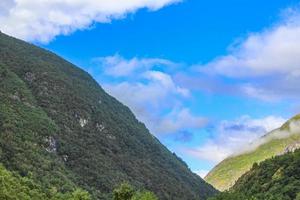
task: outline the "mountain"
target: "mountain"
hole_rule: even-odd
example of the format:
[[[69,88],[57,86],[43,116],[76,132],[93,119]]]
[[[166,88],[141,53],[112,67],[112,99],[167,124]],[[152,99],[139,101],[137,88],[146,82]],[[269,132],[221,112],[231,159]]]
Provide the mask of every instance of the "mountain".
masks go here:
[[[296,150],[295,152],[290,152],[280,156],[277,156],[262,162],[259,165],[255,163],[250,171],[249,171],[242,176],[230,190],[229,192],[224,192],[211,200],[255,200],[267,200],[265,199],[274,200],[300,200],[300,150]]]
[[[215,167],[211,171],[205,178],[206,181],[211,184],[216,188],[222,191],[226,190],[233,186],[238,179],[251,168],[254,163],[258,163],[274,156],[283,154],[291,149],[300,148],[300,129],[298,123],[300,115],[297,115],[284,124],[283,126],[267,134],[254,143],[250,149],[241,154],[232,156],[224,160]]]
[[[215,189],[191,171],[185,163],[161,144],[147,129],[143,123],[139,122],[128,108],[106,93],[88,73],[50,52],[22,41],[0,33],[0,162],[7,170],[17,174],[22,178],[29,178],[44,189],[46,194],[71,192],[81,188],[89,192],[93,199],[110,199],[113,188],[125,181],[138,188],[142,188],[153,191],[161,200],[204,199],[216,193]]]

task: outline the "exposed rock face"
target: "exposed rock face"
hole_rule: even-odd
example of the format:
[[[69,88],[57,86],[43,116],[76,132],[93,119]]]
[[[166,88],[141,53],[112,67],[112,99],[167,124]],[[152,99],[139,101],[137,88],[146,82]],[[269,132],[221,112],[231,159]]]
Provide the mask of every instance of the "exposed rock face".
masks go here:
[[[65,163],[66,162],[68,161],[68,155],[63,155],[62,157]]]
[[[114,135],[108,134],[106,136],[107,138],[112,140],[116,140],[116,137]]]
[[[97,123],[96,126],[97,130],[100,132],[104,131],[105,130],[105,126],[101,123]]]
[[[47,144],[46,151],[50,152],[51,153],[55,153],[57,151],[57,147],[56,143],[57,143],[54,137],[52,136],[50,136],[46,138],[45,141]]]
[[[87,125],[88,121],[87,119],[80,118],[79,121],[81,127],[85,127]]]
[[[35,80],[36,78],[34,74],[30,72],[27,72],[25,75],[25,80],[26,80],[31,83],[31,82]]]
[[[295,142],[295,143],[290,145],[285,148],[284,153],[295,152],[295,150],[300,149],[300,142]]]
[[[21,100],[18,93],[14,93],[16,94],[10,96],[11,99],[15,101],[21,101]]]

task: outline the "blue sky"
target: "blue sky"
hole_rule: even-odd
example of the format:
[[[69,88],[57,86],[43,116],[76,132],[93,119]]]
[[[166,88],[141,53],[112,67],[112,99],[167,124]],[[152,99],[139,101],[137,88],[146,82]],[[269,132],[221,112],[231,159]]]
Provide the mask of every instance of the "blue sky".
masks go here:
[[[19,0],[4,0],[0,8],[0,27],[3,32],[39,45],[56,53],[89,72],[101,85],[109,93],[131,108],[139,120],[143,121],[154,135],[171,150],[175,152],[185,160],[192,170],[202,175],[227,156],[239,150],[246,144],[256,139],[271,130],[281,125],[284,121],[300,111],[297,94],[300,90],[298,78],[300,74],[300,41],[297,37],[300,33],[299,1],[293,0],[253,1],[229,0],[225,1],[209,0],[169,0],[125,1],[113,0],[109,2],[85,1],[77,1],[73,4],[64,0],[58,5],[54,3],[25,3]]]

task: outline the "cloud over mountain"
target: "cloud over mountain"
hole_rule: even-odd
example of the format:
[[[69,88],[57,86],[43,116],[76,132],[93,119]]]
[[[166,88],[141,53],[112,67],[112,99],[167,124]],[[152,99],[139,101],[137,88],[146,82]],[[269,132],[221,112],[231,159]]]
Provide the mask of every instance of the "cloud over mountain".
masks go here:
[[[147,126],[153,134],[160,136],[174,134],[176,141],[183,142],[191,139],[193,134],[189,130],[203,128],[207,123],[207,119],[201,116],[195,114],[186,106],[185,102],[189,100],[191,94],[189,90],[179,85],[173,78],[173,72],[180,68],[181,63],[176,63],[169,60],[158,58],[141,58],[135,57],[127,59],[117,54],[110,56],[92,59],[100,69],[100,76],[103,76],[99,80],[105,89],[112,95],[131,108],[140,121],[145,122]]]
[[[284,118],[275,116],[268,116],[263,118],[255,119],[248,116],[243,116],[235,120],[230,121],[226,120],[222,121],[214,127],[212,131],[213,135],[202,145],[198,147],[185,149],[184,151],[190,155],[195,157],[201,160],[208,160],[214,164],[219,162],[229,156],[238,152],[244,151],[246,147],[250,146],[250,143],[256,140],[270,131],[279,127],[286,121]]]

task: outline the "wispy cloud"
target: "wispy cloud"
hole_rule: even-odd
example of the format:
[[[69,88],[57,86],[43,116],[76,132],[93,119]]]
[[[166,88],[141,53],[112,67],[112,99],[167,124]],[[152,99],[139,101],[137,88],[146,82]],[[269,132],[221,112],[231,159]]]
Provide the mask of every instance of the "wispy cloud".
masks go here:
[[[153,68],[157,66],[164,66],[170,68],[174,68],[180,64],[178,64],[173,62],[169,60],[157,58],[139,58],[135,57],[130,59],[126,59],[119,55],[120,54],[116,54],[112,56],[111,56],[95,58],[94,60],[96,63],[100,63],[103,70],[105,74],[116,77],[121,77],[134,75],[137,73],[141,73],[145,71]]]
[[[0,0],[0,22],[2,31],[10,35],[29,41],[37,41],[46,43],[50,41],[57,35],[66,35],[78,30],[90,28],[94,22],[104,23],[108,23],[115,19],[120,19],[126,17],[127,14],[136,12],[138,9],[145,8],[149,10],[154,11],[173,3],[179,2],[181,0],[108,0],[76,0],[72,1],[68,0],[38,0],[34,1],[30,0]]]
[[[249,34],[245,39],[232,47],[228,55],[218,57],[209,63],[196,67],[202,75],[210,76],[214,79],[224,78],[234,80],[236,91],[244,95],[263,100],[272,101],[282,99],[299,98],[300,86],[300,62],[299,58],[300,54],[300,14],[298,9],[287,9],[282,20],[273,26],[261,32]]]
[[[264,137],[258,138],[260,139],[255,140],[250,144],[244,147],[242,151],[238,152],[235,152],[235,155],[239,155],[240,153],[249,152],[250,152],[256,149],[260,146],[272,140],[277,139],[281,139],[286,138],[292,135],[300,133],[300,121],[298,120],[292,119],[294,120],[289,121],[288,124],[285,129],[279,128],[274,130]]]
[[[177,111],[173,111],[167,115],[158,123],[153,128],[154,132],[167,133],[175,133],[179,131],[182,131],[181,135],[180,133],[181,139],[191,136],[186,130],[185,132],[185,128],[193,129],[197,129],[201,128],[205,125],[206,125],[208,121],[206,118],[192,115],[189,109],[185,108],[184,108]]]
[[[215,127],[211,130],[213,134],[204,144],[198,147],[184,149],[184,152],[201,160],[206,160],[211,162],[215,164],[221,161],[227,157],[238,152],[245,151],[245,148],[249,146],[251,142],[255,141],[259,138],[267,133],[272,130],[280,127],[286,120],[281,117],[271,116],[266,117],[258,119],[254,119],[248,116],[244,116],[232,121],[222,121]]]
[[[205,178],[205,176],[210,172],[207,170],[198,170],[193,172],[195,173],[200,176],[200,177]]]
[[[181,63],[175,63],[166,59],[156,58],[138,58],[136,57],[127,59],[117,54],[116,55],[93,59],[102,71],[102,76],[106,76],[108,81],[102,82],[103,87],[112,95],[131,108],[139,120],[144,122],[153,134],[158,135],[162,135],[177,134],[175,140],[183,142],[192,137],[191,129],[199,129],[207,124],[207,118],[193,114],[189,108],[185,106],[185,102],[190,98],[191,94],[189,90],[177,84],[173,77],[173,71],[180,67]]]

